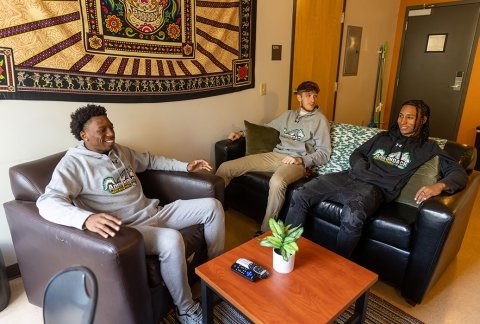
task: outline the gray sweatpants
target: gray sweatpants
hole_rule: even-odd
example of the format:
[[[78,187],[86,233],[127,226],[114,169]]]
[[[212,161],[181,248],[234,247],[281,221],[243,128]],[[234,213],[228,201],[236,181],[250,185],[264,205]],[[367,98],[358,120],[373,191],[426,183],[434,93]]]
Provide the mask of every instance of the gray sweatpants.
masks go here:
[[[249,155],[241,158],[224,162],[219,167],[216,174],[224,179],[226,187],[233,178],[242,175],[249,171],[268,172],[274,172],[269,183],[269,191],[266,212],[260,229],[265,232],[269,230],[268,221],[272,216],[276,219],[284,203],[286,189],[288,185],[304,177],[306,172],[303,165],[286,164],[281,161],[288,155],[274,152]]]
[[[147,254],[158,254],[161,265],[160,269],[162,277],[180,313],[186,312],[193,304],[192,294],[188,281],[184,242],[179,230],[195,224],[204,224],[204,232],[208,250],[208,257],[211,259],[223,253],[225,232],[224,221],[224,212],[222,204],[214,198],[202,198],[189,200],[178,200],[159,208],[158,213],[141,224],[133,226],[142,233]]]

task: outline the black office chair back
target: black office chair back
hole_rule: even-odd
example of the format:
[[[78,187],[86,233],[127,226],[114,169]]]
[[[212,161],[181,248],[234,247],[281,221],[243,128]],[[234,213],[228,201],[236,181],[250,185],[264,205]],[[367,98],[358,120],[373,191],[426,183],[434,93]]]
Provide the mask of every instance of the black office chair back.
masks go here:
[[[94,274],[88,268],[81,266],[75,266],[66,269],[58,273],[51,278],[45,290],[43,304],[43,316],[45,324],[92,324],[94,319],[98,294],[97,289],[97,282]]]

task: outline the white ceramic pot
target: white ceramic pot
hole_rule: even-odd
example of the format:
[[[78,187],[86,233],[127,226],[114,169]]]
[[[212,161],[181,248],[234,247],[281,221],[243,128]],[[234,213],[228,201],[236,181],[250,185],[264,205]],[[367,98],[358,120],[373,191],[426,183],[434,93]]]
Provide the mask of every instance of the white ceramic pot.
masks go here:
[[[292,255],[288,261],[285,261],[282,256],[282,255],[276,252],[275,249],[272,249],[273,257],[273,267],[276,272],[283,273],[288,273],[292,271],[294,267],[295,255],[296,254]]]

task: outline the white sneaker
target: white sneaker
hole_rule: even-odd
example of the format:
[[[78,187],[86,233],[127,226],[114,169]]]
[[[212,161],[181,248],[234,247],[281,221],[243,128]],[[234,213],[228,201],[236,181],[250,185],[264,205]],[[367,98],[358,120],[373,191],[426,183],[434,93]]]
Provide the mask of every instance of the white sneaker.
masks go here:
[[[179,314],[178,309],[176,309],[176,317],[179,322],[179,323],[186,324],[202,324],[202,309],[199,302],[197,302],[187,310],[185,314]]]

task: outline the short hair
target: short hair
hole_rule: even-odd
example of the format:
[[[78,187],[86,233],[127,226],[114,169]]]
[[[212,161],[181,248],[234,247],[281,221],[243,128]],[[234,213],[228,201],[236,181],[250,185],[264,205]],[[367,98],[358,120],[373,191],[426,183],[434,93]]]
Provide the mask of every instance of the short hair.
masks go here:
[[[430,110],[430,107],[422,100],[416,99],[412,99],[406,101],[402,103],[400,108],[407,105],[414,106],[416,109],[416,116],[415,125],[419,118],[428,117],[425,123],[421,125],[421,127],[418,133],[419,137],[421,138],[422,142],[428,141],[429,135]],[[398,123],[395,123],[391,129],[399,129]],[[414,130],[417,131],[417,129]]]
[[[70,126],[71,132],[78,141],[82,140],[81,135],[80,137],[80,132],[84,130],[85,125],[92,117],[99,116],[107,116],[106,109],[102,106],[93,104],[89,104],[86,106],[81,107],[71,114],[71,119]]]
[[[306,92],[315,92],[317,95],[320,91],[319,87],[316,82],[310,81],[305,81],[301,83],[300,83],[295,91],[295,93],[300,95],[301,93]]]

